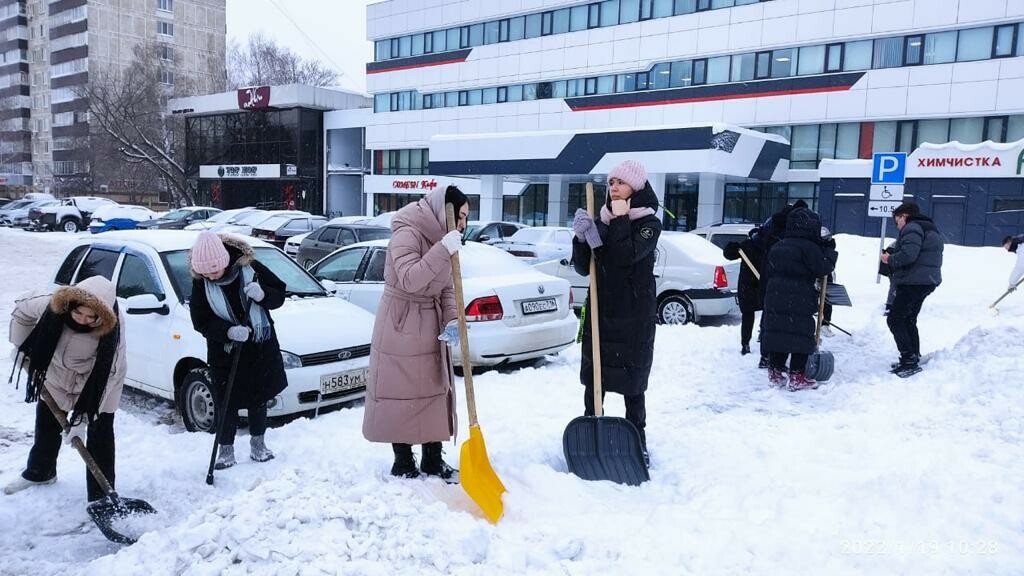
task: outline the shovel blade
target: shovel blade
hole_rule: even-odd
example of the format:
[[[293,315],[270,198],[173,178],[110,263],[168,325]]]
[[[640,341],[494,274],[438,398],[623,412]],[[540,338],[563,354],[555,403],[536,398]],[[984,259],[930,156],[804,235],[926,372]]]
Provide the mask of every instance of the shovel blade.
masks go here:
[[[129,498],[119,498],[116,493],[112,492],[105,497],[90,503],[87,507],[87,512],[104,536],[112,542],[129,545],[135,543],[138,538],[123,533],[114,527],[114,522],[123,519],[133,516],[156,513],[155,509],[148,503],[142,500]]]
[[[649,472],[644,463],[642,446],[638,431],[632,423],[623,418],[603,416],[582,416],[571,420],[563,435],[563,447],[569,471],[585,480],[609,480],[621,484],[638,485],[650,479]]]
[[[830,351],[819,349],[809,356],[806,364],[805,373],[806,376],[820,382],[829,380],[833,374],[834,370],[834,354]]]
[[[463,443],[460,453],[460,469],[459,474],[460,484],[473,501],[480,507],[489,521],[494,525],[500,519],[503,514],[502,494],[507,490],[493,469],[489,461],[483,436],[478,425],[470,425],[470,438]]]

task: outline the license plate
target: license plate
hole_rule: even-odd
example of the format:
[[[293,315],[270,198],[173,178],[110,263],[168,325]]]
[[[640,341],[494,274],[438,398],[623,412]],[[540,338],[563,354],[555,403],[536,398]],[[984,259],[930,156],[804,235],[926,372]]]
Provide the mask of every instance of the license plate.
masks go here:
[[[523,314],[532,314],[552,311],[557,310],[557,303],[555,298],[548,298],[546,299],[534,300],[522,302],[522,306]]]
[[[368,368],[360,368],[331,374],[322,375],[320,380],[321,394],[325,395],[366,386],[368,375]]]

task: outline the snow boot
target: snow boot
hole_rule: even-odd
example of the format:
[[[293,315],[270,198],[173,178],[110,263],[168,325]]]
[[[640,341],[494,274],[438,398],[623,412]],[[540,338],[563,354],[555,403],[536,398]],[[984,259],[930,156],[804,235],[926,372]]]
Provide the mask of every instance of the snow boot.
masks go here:
[[[218,449],[218,453],[214,468],[217,470],[221,470],[229,468],[235,465],[236,463],[234,452],[233,445],[219,445]]]
[[[752,353],[748,344],[743,344],[741,348],[741,355],[746,355]]]
[[[819,383],[815,380],[806,376],[803,372],[790,372],[789,379],[788,390],[791,391],[809,390],[818,389]]]
[[[821,329],[821,335],[824,337],[832,337],[835,335],[834,334],[829,325],[823,325]]]
[[[907,355],[901,355],[899,360],[890,364],[890,371],[894,373],[898,370],[912,365],[915,366],[919,365],[920,361],[920,356],[916,354],[909,354]]]
[[[784,388],[787,384],[787,378],[786,373],[782,370],[769,366],[768,371],[769,380],[772,387]]]
[[[418,477],[420,473],[410,444],[405,444],[396,443],[392,444],[395,460],[391,470],[391,475],[406,478],[414,478]]]
[[[440,441],[422,444],[422,462],[419,471],[426,475],[439,477],[449,484],[459,484],[459,475],[458,470],[453,468],[442,460],[442,445]]]
[[[273,452],[268,449],[265,444],[263,435],[250,436],[250,456],[253,461],[260,462],[265,462],[274,458]]]
[[[27,479],[20,475],[16,479],[12,481],[4,487],[4,493],[7,495],[11,495],[33,486],[51,485],[56,482],[56,475],[48,479],[40,481],[35,481]]]
[[[766,369],[770,367],[769,359],[766,355],[762,355],[760,358],[758,365],[758,369]]]

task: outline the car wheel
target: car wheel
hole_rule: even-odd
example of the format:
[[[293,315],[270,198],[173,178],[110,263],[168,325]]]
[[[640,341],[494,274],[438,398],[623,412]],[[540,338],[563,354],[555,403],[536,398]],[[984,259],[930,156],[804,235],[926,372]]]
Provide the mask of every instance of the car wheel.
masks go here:
[[[188,370],[179,389],[178,404],[186,430],[193,432],[204,432],[213,433],[215,429],[217,412],[220,402],[220,390],[212,384],[213,378],[208,368],[200,367]]]
[[[67,218],[62,220],[60,225],[60,229],[68,233],[75,233],[79,232],[80,228],[78,221],[72,218]]]
[[[311,269],[315,262],[309,259],[306,259],[303,264],[303,267],[307,270]]]
[[[658,306],[658,321],[663,324],[684,325],[695,321],[695,315],[693,309],[693,305],[689,298],[681,294],[672,294],[661,299]]]

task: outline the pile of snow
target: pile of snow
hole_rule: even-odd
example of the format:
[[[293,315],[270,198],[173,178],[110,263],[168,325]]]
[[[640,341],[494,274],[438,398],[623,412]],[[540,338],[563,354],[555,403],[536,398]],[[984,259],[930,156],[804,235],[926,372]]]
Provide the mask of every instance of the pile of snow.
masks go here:
[[[999,248],[947,247],[943,285],[926,301],[920,320],[926,371],[905,381],[886,372],[896,352],[881,312],[888,284],[874,282],[879,240],[838,234],[839,276],[856,307],[835,309],[833,321],[854,334],[826,339],[822,345],[836,354],[835,376],[817,391],[791,393],[771,389],[755,355],[739,356],[739,319],[722,326],[659,326],[647,406],[652,481],[636,488],[580,480],[566,471],[560,442],[566,424],[583,411],[578,345],[532,368],[479,374],[474,378],[480,421],[493,467],[507,487],[504,518],[492,527],[462,490],[437,481],[390,478],[391,447],[366,442],[361,435],[362,407],[346,409],[270,429],[266,439],[278,458],[261,465],[247,460],[245,433],[238,437],[239,465],[217,473],[213,488],[204,483],[212,437],[185,432],[167,403],[137,394],[127,394],[116,419],[119,493],[149,501],[160,513],[145,521],[149,531],[132,547],[108,543],[85,515],[85,468],[72,451],[62,450],[57,484],[0,497],[0,574],[596,574],[852,574],[941,573],[1018,574],[1024,562],[1024,415],[1020,369],[1024,338],[1024,296],[1010,295],[994,318],[986,308],[1003,290],[1014,258]],[[0,279],[0,336],[4,336],[14,297],[50,277],[70,239],[64,235],[35,235],[0,229],[0,266],[19,272]],[[0,484],[21,471],[32,439],[34,407],[23,403],[23,389],[0,392]],[[459,441],[446,445],[446,460],[456,465],[468,422],[461,394]],[[608,414],[623,415],[622,397],[608,394]]]

